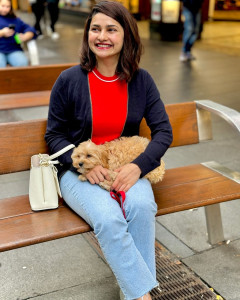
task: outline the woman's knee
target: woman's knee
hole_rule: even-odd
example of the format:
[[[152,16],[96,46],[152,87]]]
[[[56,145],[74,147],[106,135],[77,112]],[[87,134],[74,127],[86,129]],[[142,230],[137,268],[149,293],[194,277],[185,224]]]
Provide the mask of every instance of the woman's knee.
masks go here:
[[[15,67],[26,66],[28,65],[28,60],[24,52],[22,51],[16,51],[8,55],[8,61],[11,65]]]
[[[95,234],[107,233],[109,235],[115,235],[119,233],[120,232],[120,228],[125,228],[125,226],[127,230],[127,224],[125,220],[121,209],[117,202],[113,204],[115,205],[111,205],[111,209],[108,209],[106,206],[102,208],[104,209],[99,209],[98,214],[94,219],[94,230]],[[113,199],[110,200],[114,201]]]

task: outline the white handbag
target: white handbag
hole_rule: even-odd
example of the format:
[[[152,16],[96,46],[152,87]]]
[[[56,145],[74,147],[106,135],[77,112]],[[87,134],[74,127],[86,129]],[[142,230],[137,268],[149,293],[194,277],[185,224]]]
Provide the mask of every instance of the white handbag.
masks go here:
[[[57,169],[54,165],[59,163],[59,161],[54,159],[59,156],[66,152],[75,147],[75,145],[71,144],[54,154],[50,156],[47,154],[39,154],[31,156],[31,164],[29,186],[29,198],[31,209],[35,211],[42,210],[50,209],[54,209],[58,207],[58,195],[62,197],[59,185],[57,173]]]

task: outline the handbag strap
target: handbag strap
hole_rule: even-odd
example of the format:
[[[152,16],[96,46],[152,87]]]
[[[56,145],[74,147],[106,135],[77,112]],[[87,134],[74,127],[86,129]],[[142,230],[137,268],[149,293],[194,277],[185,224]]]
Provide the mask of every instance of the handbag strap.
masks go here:
[[[71,144],[67,146],[55,153],[48,157],[48,160],[51,160],[59,156],[73,148],[75,148],[75,145],[73,144]],[[58,163],[57,161],[54,163]]]

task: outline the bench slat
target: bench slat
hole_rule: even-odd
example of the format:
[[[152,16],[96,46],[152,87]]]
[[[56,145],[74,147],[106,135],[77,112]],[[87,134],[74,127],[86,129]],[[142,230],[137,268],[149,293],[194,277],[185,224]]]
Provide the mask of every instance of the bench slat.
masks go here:
[[[170,104],[166,106],[166,110],[168,114],[173,130],[173,141],[170,147],[180,146],[199,143],[198,128],[197,124],[196,105],[194,102],[185,102],[187,103]],[[147,126],[145,120],[143,120],[141,125],[140,132],[140,136],[144,136],[150,138],[150,130]]]
[[[36,120],[24,121],[9,123],[4,123],[0,124],[0,134],[1,138],[0,149],[0,174],[29,170],[30,166],[30,157],[35,154],[40,153],[47,153],[47,146],[44,140],[44,134],[46,130],[46,119],[42,120]]]
[[[83,220],[67,207],[59,207],[58,209],[31,213],[20,216],[0,220],[0,252],[21,247],[39,243],[76,234],[87,232],[91,230],[91,227]]]
[[[29,201],[29,196],[27,195],[20,195],[22,196],[18,196],[9,198],[1,199],[0,202],[0,220],[8,218],[12,218],[18,216],[34,213],[31,209]],[[63,201],[63,199],[59,199],[59,207],[64,206]]]
[[[165,176],[162,182],[153,186],[153,190],[158,207],[158,211],[157,215],[161,215],[180,211],[189,209],[228,201],[240,198],[240,185],[232,180],[216,172],[211,170],[200,164],[166,170]]]
[[[54,83],[62,71],[75,65],[78,65],[75,63],[64,63],[66,64],[46,65],[36,66],[20,67],[22,68],[17,67],[13,67],[9,68],[1,69],[0,76],[0,80],[1,84],[0,89],[0,94],[20,93],[38,91],[51,90]]]
[[[24,93],[17,93],[4,95],[0,95],[0,110],[14,109],[17,108],[33,107],[38,106],[45,106],[49,105],[50,94],[51,90],[45,91],[32,92]]]

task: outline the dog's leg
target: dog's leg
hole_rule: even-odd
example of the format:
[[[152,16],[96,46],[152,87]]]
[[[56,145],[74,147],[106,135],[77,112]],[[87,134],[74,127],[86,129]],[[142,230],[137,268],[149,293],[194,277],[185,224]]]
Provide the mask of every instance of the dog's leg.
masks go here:
[[[105,190],[110,191],[111,186],[115,179],[117,175],[117,173],[113,171],[109,170],[108,175],[110,176],[111,180],[109,181],[105,179],[105,180],[99,183],[99,186],[105,189]]]
[[[87,179],[84,175],[80,174],[78,177],[80,181],[87,181]]]

